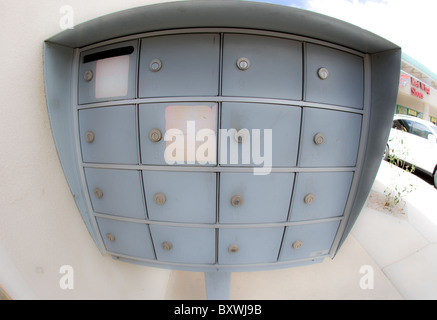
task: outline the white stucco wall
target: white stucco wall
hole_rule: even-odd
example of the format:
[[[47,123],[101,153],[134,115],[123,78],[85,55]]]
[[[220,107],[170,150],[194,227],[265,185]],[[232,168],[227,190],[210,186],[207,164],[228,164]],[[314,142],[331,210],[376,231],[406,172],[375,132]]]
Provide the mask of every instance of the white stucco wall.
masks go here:
[[[82,220],[69,189],[58,158],[49,123],[44,91],[42,50],[44,40],[61,31],[59,22],[62,16],[59,9],[64,5],[70,5],[73,9],[75,25],[102,15],[138,6],[165,1],[129,0],[46,0],[42,1],[2,0],[0,4],[0,36],[2,47],[0,54],[1,67],[0,80],[0,111],[0,239],[0,284],[16,299],[160,299],[164,298],[170,271],[123,263],[100,254]],[[70,265],[74,272],[74,289],[61,290],[59,283],[63,275],[59,273],[62,265]]]

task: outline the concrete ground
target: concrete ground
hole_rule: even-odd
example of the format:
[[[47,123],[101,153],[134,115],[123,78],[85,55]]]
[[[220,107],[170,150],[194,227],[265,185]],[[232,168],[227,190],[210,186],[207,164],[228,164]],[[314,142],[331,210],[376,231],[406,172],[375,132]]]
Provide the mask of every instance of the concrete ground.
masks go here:
[[[323,299],[354,300],[358,299],[387,300],[412,299],[437,299],[437,212],[436,207],[437,189],[417,176],[407,173],[383,161],[369,197],[352,231],[334,259],[325,259],[323,263],[301,267],[271,271],[232,273],[230,300],[260,300]],[[166,299],[206,299],[204,273],[173,271],[168,284]],[[402,200],[399,205],[390,208],[385,205],[387,190],[403,190],[404,186],[410,189],[402,195]]]

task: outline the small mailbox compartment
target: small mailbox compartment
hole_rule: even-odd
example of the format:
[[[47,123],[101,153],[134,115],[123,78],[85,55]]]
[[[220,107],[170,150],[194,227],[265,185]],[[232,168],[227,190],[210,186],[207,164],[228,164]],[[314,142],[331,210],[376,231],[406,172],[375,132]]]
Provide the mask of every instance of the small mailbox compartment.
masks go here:
[[[218,112],[218,108],[217,103],[212,102],[180,103],[163,103],[139,104],[139,117],[141,153],[141,163],[148,165],[216,165],[217,161],[217,144],[216,139]]]
[[[138,164],[136,113],[134,105],[96,108],[79,110],[79,130],[82,154],[83,161],[91,163],[135,164]]]
[[[173,35],[145,38],[141,40],[140,68],[139,69],[139,97],[184,96],[214,96],[218,95],[220,52],[220,38],[218,34],[184,34],[180,35]]]
[[[287,220],[290,200],[294,182],[294,173],[271,173],[268,175],[254,175],[251,173],[220,173],[220,207],[219,222],[224,223],[258,223],[283,222]]]
[[[221,139],[220,146],[220,157],[219,161],[222,166],[232,166],[295,167],[297,159],[300,132],[301,112],[301,107],[268,104],[246,103],[223,103],[220,135]]]
[[[216,219],[216,173],[192,172],[174,172],[152,171],[143,171],[143,176],[149,220],[200,223],[215,223]]]
[[[282,99],[301,100],[302,94],[302,51],[300,42],[292,40],[264,36],[235,34],[225,34],[224,38],[223,53],[223,68],[222,95],[228,96],[264,97]]]
[[[338,217],[343,215],[348,197],[354,172],[324,172],[310,173],[297,173],[296,186],[294,193],[291,209],[290,221],[298,221]]]
[[[349,107],[359,109],[363,109],[364,97],[364,65],[363,58],[356,55],[323,46],[312,44],[306,44],[306,101]]]
[[[245,229],[223,228],[219,230],[219,248],[218,254],[219,264],[229,265],[232,264],[246,264],[267,263],[276,262],[278,257],[280,246],[284,231],[284,227],[272,227],[270,228],[249,228]]]
[[[194,264],[214,264],[216,259],[215,244],[215,229],[211,228],[192,228],[178,227],[154,225],[150,225],[154,245],[158,261]]]
[[[286,228],[286,230],[282,247],[279,261],[284,261],[309,258],[316,257],[328,254],[330,250],[338,229],[340,221],[331,221],[327,222],[290,226]]]
[[[362,117],[360,114],[312,108],[305,108],[304,111],[300,164],[301,167],[352,167],[356,165],[358,151],[361,133]]]
[[[137,55],[137,40],[105,46],[82,52],[80,56],[80,62],[78,80],[78,93],[79,104],[83,104],[104,101],[126,99],[133,99],[136,95]]]
[[[99,229],[106,248],[110,253],[154,260],[155,256],[148,225],[144,224],[100,218],[96,218]]]
[[[133,170],[119,170],[95,168],[85,168],[84,170],[90,197],[94,212],[131,218],[144,219],[146,218],[141,181],[140,172]]]

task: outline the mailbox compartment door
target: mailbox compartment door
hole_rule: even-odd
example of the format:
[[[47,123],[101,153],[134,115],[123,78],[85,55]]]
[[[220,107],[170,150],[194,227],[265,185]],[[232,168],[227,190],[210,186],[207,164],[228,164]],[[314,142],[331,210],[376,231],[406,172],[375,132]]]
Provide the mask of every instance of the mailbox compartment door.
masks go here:
[[[297,41],[272,37],[253,35],[231,34],[224,34],[223,57],[223,71],[222,94],[228,96],[264,97],[282,99],[301,100],[302,94],[302,54],[301,43]]]
[[[79,130],[83,161],[90,163],[134,164],[138,164],[137,136],[136,113],[135,106],[131,105],[121,106],[96,108],[79,110]]]
[[[304,111],[300,164],[301,167],[353,167],[356,165],[361,133],[362,115],[339,111],[310,108],[305,108]]]
[[[139,75],[139,96],[144,98],[151,97],[176,96],[214,96],[218,95],[220,52],[220,38],[218,34],[186,34],[182,35],[177,35],[159,36],[141,39],[141,47]]]
[[[151,232],[158,261],[169,262],[193,264],[214,264],[216,259],[215,242],[215,229],[211,228],[190,228],[155,225],[150,225]]]
[[[291,210],[290,221],[299,221],[338,217],[343,215],[353,176],[353,172],[319,172],[315,173],[298,173],[296,181],[296,187],[294,192]]]
[[[276,262],[277,260],[282,238],[284,231],[284,227],[273,227],[269,228],[251,228],[243,229],[225,228],[219,229],[219,235],[218,258],[219,264],[229,265],[232,264],[250,264]]]
[[[283,222],[287,220],[290,200],[294,182],[294,173],[271,173],[268,175],[255,175],[252,173],[221,173],[220,178],[220,196],[219,223],[258,223]]]
[[[364,65],[363,58],[353,54],[322,46],[313,44],[306,44],[306,101],[349,107],[359,109],[363,109],[364,99]]]
[[[223,103],[220,136],[221,140],[220,145],[220,164],[224,166],[288,167],[296,167],[298,150],[301,118],[301,107],[268,104],[246,103]]]
[[[146,218],[141,181],[140,172],[133,170],[120,170],[93,168],[85,168],[85,175],[88,187],[90,197],[93,209],[96,213],[100,213],[125,217],[131,218],[144,219]]]
[[[145,224],[135,223],[101,218],[97,218],[97,223],[106,248],[111,253],[147,259],[155,259],[155,255],[154,251],[148,226]]]
[[[139,118],[141,154],[141,160],[142,164],[151,165],[216,165],[217,161],[217,146],[216,137],[218,117],[218,111],[217,103],[213,102],[179,103],[163,103],[139,104]]]
[[[328,254],[330,250],[338,229],[340,221],[331,221],[327,222],[290,226],[286,228],[286,230],[282,247],[279,261],[285,261],[309,258],[315,257]]]
[[[162,221],[197,223],[216,223],[216,173],[198,172],[174,172],[152,171],[143,171],[143,177],[149,220]]]
[[[132,99],[136,97],[137,59],[137,40],[125,42],[106,46],[82,52],[80,56],[80,62],[78,80],[78,96],[79,104],[84,104],[104,101],[126,99]]]

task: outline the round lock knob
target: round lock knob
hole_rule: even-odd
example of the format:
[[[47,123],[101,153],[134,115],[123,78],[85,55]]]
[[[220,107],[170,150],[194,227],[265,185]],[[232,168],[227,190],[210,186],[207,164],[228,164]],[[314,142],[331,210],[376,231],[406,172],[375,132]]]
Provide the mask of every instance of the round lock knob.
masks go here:
[[[236,63],[239,70],[244,71],[250,68],[250,60],[246,57],[240,57],[237,61],[237,63]]]
[[[115,236],[113,234],[109,233],[108,234],[107,232],[106,237],[110,242],[114,242],[115,240]]]
[[[238,245],[232,245],[228,247],[228,251],[231,253],[236,253],[240,250],[239,249]]]
[[[314,142],[316,145],[320,145],[324,143],[325,141],[325,136],[321,133],[317,133],[314,137]]]
[[[294,249],[298,249],[302,247],[303,243],[301,240],[296,240],[298,241],[293,242],[292,247]]]
[[[237,131],[234,136],[235,140],[239,143],[243,143],[246,142],[250,134],[248,129],[242,129],[238,131]]]
[[[172,250],[173,246],[171,242],[166,241],[162,243],[161,246],[164,250],[168,251]]]
[[[99,199],[101,199],[103,196],[103,191],[99,188],[95,188],[94,191],[94,195]]]
[[[316,197],[312,194],[307,194],[304,199],[304,202],[307,204],[312,204],[314,202],[315,198]]]
[[[155,203],[159,205],[163,205],[166,201],[166,195],[160,192],[154,195],[154,199]]]
[[[329,75],[329,72],[327,68],[323,67],[321,68],[319,68],[317,73],[318,73],[319,78],[323,80],[324,80],[328,79]]]
[[[232,206],[236,207],[240,207],[243,203],[243,197],[240,195],[234,195],[233,197],[232,195],[231,202]]]
[[[90,143],[94,142],[95,138],[95,135],[93,131],[87,131],[85,135],[85,138],[88,143]]]
[[[157,142],[161,141],[162,137],[162,132],[158,129],[154,128],[156,129],[152,129],[149,134],[149,137],[152,142]]]
[[[150,63],[149,65],[149,69],[153,72],[157,72],[161,70],[162,66],[162,64],[161,60],[157,59],[153,59]]]
[[[88,70],[84,72],[83,76],[84,80],[88,82],[92,80],[93,78],[93,72],[90,70]]]

